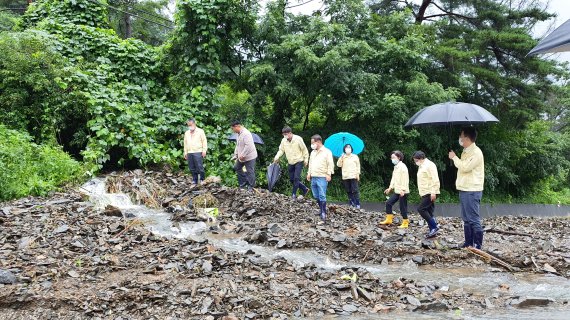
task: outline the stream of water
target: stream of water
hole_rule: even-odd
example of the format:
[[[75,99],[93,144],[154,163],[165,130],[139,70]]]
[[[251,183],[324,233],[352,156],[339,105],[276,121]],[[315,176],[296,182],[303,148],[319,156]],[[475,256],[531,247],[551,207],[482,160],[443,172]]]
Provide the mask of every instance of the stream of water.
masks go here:
[[[329,257],[310,250],[288,250],[250,244],[234,234],[212,234],[205,222],[194,222],[178,223],[175,227],[170,220],[170,214],[163,211],[150,209],[144,206],[133,204],[127,195],[106,193],[105,180],[97,178],[85,184],[81,189],[89,194],[90,200],[98,208],[103,208],[108,204],[118,207],[126,214],[131,214],[142,220],[147,228],[157,235],[169,238],[188,238],[201,241],[206,240],[211,244],[226,251],[244,253],[251,250],[261,258],[269,260],[283,258],[294,265],[313,265],[319,268],[333,271],[348,267],[355,268],[363,268],[385,281],[390,281],[403,277],[448,288],[452,291],[461,288],[466,291],[490,297],[497,292],[500,284],[509,285],[511,294],[526,297],[552,298],[558,301],[570,301],[570,279],[553,275],[538,275],[484,272],[479,269],[464,268],[446,269],[438,269],[431,267],[418,267],[412,263],[400,265],[375,265],[337,261]],[[545,319],[566,320],[570,319],[570,308],[568,304],[563,307],[545,307],[519,310],[489,309],[480,314],[470,314],[453,311],[442,313],[418,313],[392,312],[386,315],[350,317],[350,319],[493,319]]]

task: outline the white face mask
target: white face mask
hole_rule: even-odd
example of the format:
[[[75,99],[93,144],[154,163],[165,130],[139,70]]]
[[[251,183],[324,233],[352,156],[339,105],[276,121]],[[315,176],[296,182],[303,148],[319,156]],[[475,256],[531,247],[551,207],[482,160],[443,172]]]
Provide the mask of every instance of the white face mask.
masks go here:
[[[399,160],[397,159],[391,159],[391,163],[392,161],[393,165],[397,165],[399,162]]]
[[[192,133],[195,129],[195,127],[194,126],[190,126],[189,129]]]
[[[345,151],[346,154],[349,155],[352,153],[352,149],[348,148],[346,148]]]
[[[311,148],[312,150],[316,150],[317,149],[317,145],[315,144],[311,144]]]
[[[464,143],[463,144],[463,139],[461,138],[459,138],[458,142],[461,147],[463,147]]]

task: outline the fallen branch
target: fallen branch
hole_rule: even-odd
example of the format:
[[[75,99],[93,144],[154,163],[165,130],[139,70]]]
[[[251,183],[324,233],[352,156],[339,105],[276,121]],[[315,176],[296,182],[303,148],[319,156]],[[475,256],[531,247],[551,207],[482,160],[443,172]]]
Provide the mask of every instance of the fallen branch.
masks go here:
[[[524,236],[533,237],[535,236],[530,234],[524,233],[514,232],[510,231],[500,230],[492,228],[488,229],[486,229],[485,232],[497,233],[501,234],[510,235]]]
[[[511,265],[483,251],[472,247],[469,247],[465,249],[476,255],[483,258],[487,263],[495,262],[497,264],[503,267],[512,273],[515,269]]]

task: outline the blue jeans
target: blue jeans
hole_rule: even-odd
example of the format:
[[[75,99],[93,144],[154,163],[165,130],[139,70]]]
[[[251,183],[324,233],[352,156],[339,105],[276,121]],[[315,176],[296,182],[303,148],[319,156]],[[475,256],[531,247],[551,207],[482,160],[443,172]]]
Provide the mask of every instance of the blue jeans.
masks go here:
[[[460,204],[461,208],[462,220],[464,221],[465,225],[469,226],[473,233],[478,232],[483,232],[483,229],[481,225],[480,208],[480,204],[482,196],[482,191],[475,192],[461,191],[459,192]]]
[[[311,188],[313,195],[318,201],[322,202],[326,202],[326,194],[328,182],[327,182],[325,177],[312,177],[311,180]]]

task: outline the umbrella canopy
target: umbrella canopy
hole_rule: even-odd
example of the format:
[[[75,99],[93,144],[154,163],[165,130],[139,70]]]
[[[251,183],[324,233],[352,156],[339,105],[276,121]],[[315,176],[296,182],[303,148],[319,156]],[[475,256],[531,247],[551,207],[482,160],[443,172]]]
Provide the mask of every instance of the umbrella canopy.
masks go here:
[[[447,102],[434,105],[424,108],[411,117],[405,125],[406,129],[415,126],[456,125],[469,125],[500,121],[498,119],[485,109],[477,105],[459,102]]]
[[[272,163],[272,164],[268,166],[267,172],[268,188],[269,191],[273,191],[272,190],[279,179],[281,174],[281,169],[279,164],[277,163]]]
[[[546,53],[552,53],[570,51],[570,19],[563,24],[547,36],[540,41],[527,55],[528,56],[541,54]]]
[[[364,149],[364,142],[357,136],[353,134],[346,132],[340,132],[330,136],[326,139],[324,144],[326,148],[330,149],[335,157],[340,157],[344,152],[344,147],[346,144],[350,144],[353,150],[353,154],[359,155]]]
[[[253,140],[255,144],[258,144],[263,145],[264,143],[262,139],[257,134],[253,133],[252,134]],[[228,139],[228,140],[233,141],[237,141],[238,134],[237,133],[233,133]]]

